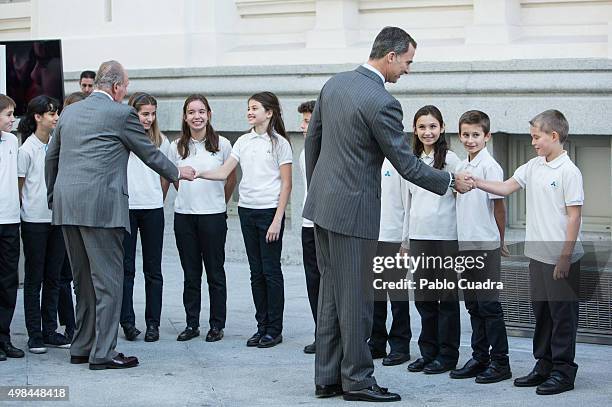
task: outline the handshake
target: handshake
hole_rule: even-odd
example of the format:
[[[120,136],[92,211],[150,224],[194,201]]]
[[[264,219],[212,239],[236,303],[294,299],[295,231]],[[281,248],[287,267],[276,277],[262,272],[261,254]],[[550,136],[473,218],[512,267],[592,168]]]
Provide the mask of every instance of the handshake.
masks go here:
[[[184,166],[186,167],[178,167],[179,171],[179,180],[183,180],[192,181],[197,178],[197,173],[195,169],[193,167],[189,166]]]
[[[455,180],[455,185],[454,189],[460,193],[465,193],[477,187],[476,180],[471,173],[467,172],[459,172],[454,174]]]

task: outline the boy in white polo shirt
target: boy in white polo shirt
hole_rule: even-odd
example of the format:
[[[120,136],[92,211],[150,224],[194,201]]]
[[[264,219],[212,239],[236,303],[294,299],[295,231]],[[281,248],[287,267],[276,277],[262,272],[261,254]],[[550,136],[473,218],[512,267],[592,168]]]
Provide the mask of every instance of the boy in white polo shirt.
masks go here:
[[[514,385],[520,387],[537,387],[536,393],[543,395],[556,394],[573,389],[576,372],[578,367],[574,360],[579,308],[578,299],[580,272],[580,260],[584,252],[580,241],[581,213],[584,197],[581,171],[573,164],[563,146],[568,136],[569,126],[563,114],[556,110],[547,110],[530,120],[532,144],[539,155],[517,169],[512,177],[504,182],[487,181],[480,178],[474,178],[476,188],[500,195],[507,195],[521,188],[526,188],[526,208],[527,218],[526,227],[525,256],[529,258],[531,293],[533,311],[536,321],[533,342],[533,353],[537,363],[533,370],[526,376],[516,379]]]
[[[0,190],[2,194],[0,201],[0,361],[4,361],[8,357],[19,358],[24,356],[24,352],[11,344],[10,337],[10,326],[14,312],[16,303],[18,283],[18,263],[20,251],[19,229],[20,219],[20,208],[18,191],[17,162],[18,142],[16,137],[10,132],[15,120],[14,116],[15,102],[8,96],[0,94]]]
[[[467,267],[462,277],[471,282],[500,281],[501,255],[508,255],[503,243],[505,230],[505,206],[503,197],[479,190],[474,190],[464,194],[458,194],[456,198],[457,227],[460,255],[466,258],[483,258],[484,267]],[[465,306],[469,313],[472,329],[471,343],[472,357],[462,368],[450,371],[450,377],[456,379],[475,378],[476,383],[494,383],[511,378],[508,354],[508,342],[503,313],[498,290],[463,289]],[[464,113],[459,119],[459,138],[468,153],[468,158],[462,162],[460,168],[471,173],[474,177],[492,181],[503,182],[503,170],[488,151],[486,144],[491,138],[489,116],[484,112],[473,110]]]
[[[317,265],[317,261],[314,232],[314,223],[310,220],[303,218],[301,234],[301,238],[303,253],[303,262],[305,273],[308,297],[311,310],[316,328],[319,289],[321,276]],[[301,103],[298,107],[298,111],[302,116],[302,121],[300,127],[305,138],[307,134],[309,122],[316,103],[315,99]],[[306,201],[307,193],[307,184],[305,166],[305,150],[302,150],[299,157],[299,162],[304,188],[304,194],[303,205]],[[316,354],[316,344],[314,342],[304,347],[304,353],[311,354]]]

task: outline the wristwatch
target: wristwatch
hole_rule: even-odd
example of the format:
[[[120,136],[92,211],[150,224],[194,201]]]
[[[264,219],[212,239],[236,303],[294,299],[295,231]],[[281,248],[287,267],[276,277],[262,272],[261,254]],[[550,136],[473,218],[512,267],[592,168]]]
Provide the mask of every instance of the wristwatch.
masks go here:
[[[455,177],[454,173],[450,172],[449,171],[450,177],[450,181],[449,188],[454,189],[455,189]]]

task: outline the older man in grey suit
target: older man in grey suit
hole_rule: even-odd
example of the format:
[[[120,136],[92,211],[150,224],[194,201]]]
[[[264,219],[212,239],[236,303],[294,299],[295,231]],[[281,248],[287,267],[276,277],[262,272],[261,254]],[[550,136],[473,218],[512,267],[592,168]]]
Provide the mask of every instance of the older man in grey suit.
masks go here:
[[[312,115],[305,143],[308,190],[303,216],[315,222],[316,247],[321,278],[316,336],[315,381],[316,387],[315,394],[319,397],[329,397],[342,394],[346,400],[381,401],[400,401],[400,396],[378,386],[373,375],[374,368],[367,340],[371,334],[373,311],[372,261],[376,251],[380,216],[380,172],[383,160],[386,156],[402,176],[415,184],[440,195],[452,186],[463,193],[473,187],[467,174],[453,174],[431,168],[415,157],[403,132],[401,104],[384,88],[384,82],[396,82],[402,74],[407,74],[416,49],[416,42],[401,28],[386,27],[376,36],[369,61],[355,70],[334,75],[323,87]]]
[[[127,92],[128,74],[117,61],[109,61],[101,65],[95,80],[96,90],[85,100],[68,106],[61,115],[47,153],[45,171],[49,205],[52,210],[52,223],[62,227],[74,278],[77,299],[76,310],[76,330],[71,349],[71,363],[89,363],[89,369],[127,368],[139,365],[136,357],[127,357],[115,351],[122,298],[123,268],[123,245],[124,231],[130,228],[128,207],[127,164],[130,151],[134,152],[147,165],[171,182],[184,178],[192,180],[196,173],[191,167],[177,168],[149,140],[133,108],[120,103]]]

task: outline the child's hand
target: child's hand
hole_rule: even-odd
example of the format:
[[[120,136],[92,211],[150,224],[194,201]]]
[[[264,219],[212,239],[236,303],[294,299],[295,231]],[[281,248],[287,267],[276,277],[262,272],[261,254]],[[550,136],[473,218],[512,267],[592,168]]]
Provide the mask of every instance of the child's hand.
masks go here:
[[[506,257],[510,257],[510,253],[508,248],[507,248],[506,244],[502,242],[501,246],[500,251],[501,256]]]
[[[266,241],[267,243],[271,243],[276,241],[279,239],[281,227],[281,221],[279,221],[273,220],[267,232],[266,237]]]
[[[563,279],[568,277],[570,268],[570,258],[565,256],[562,256],[557,263],[554,270],[553,274],[553,278],[554,280],[558,280]]]

